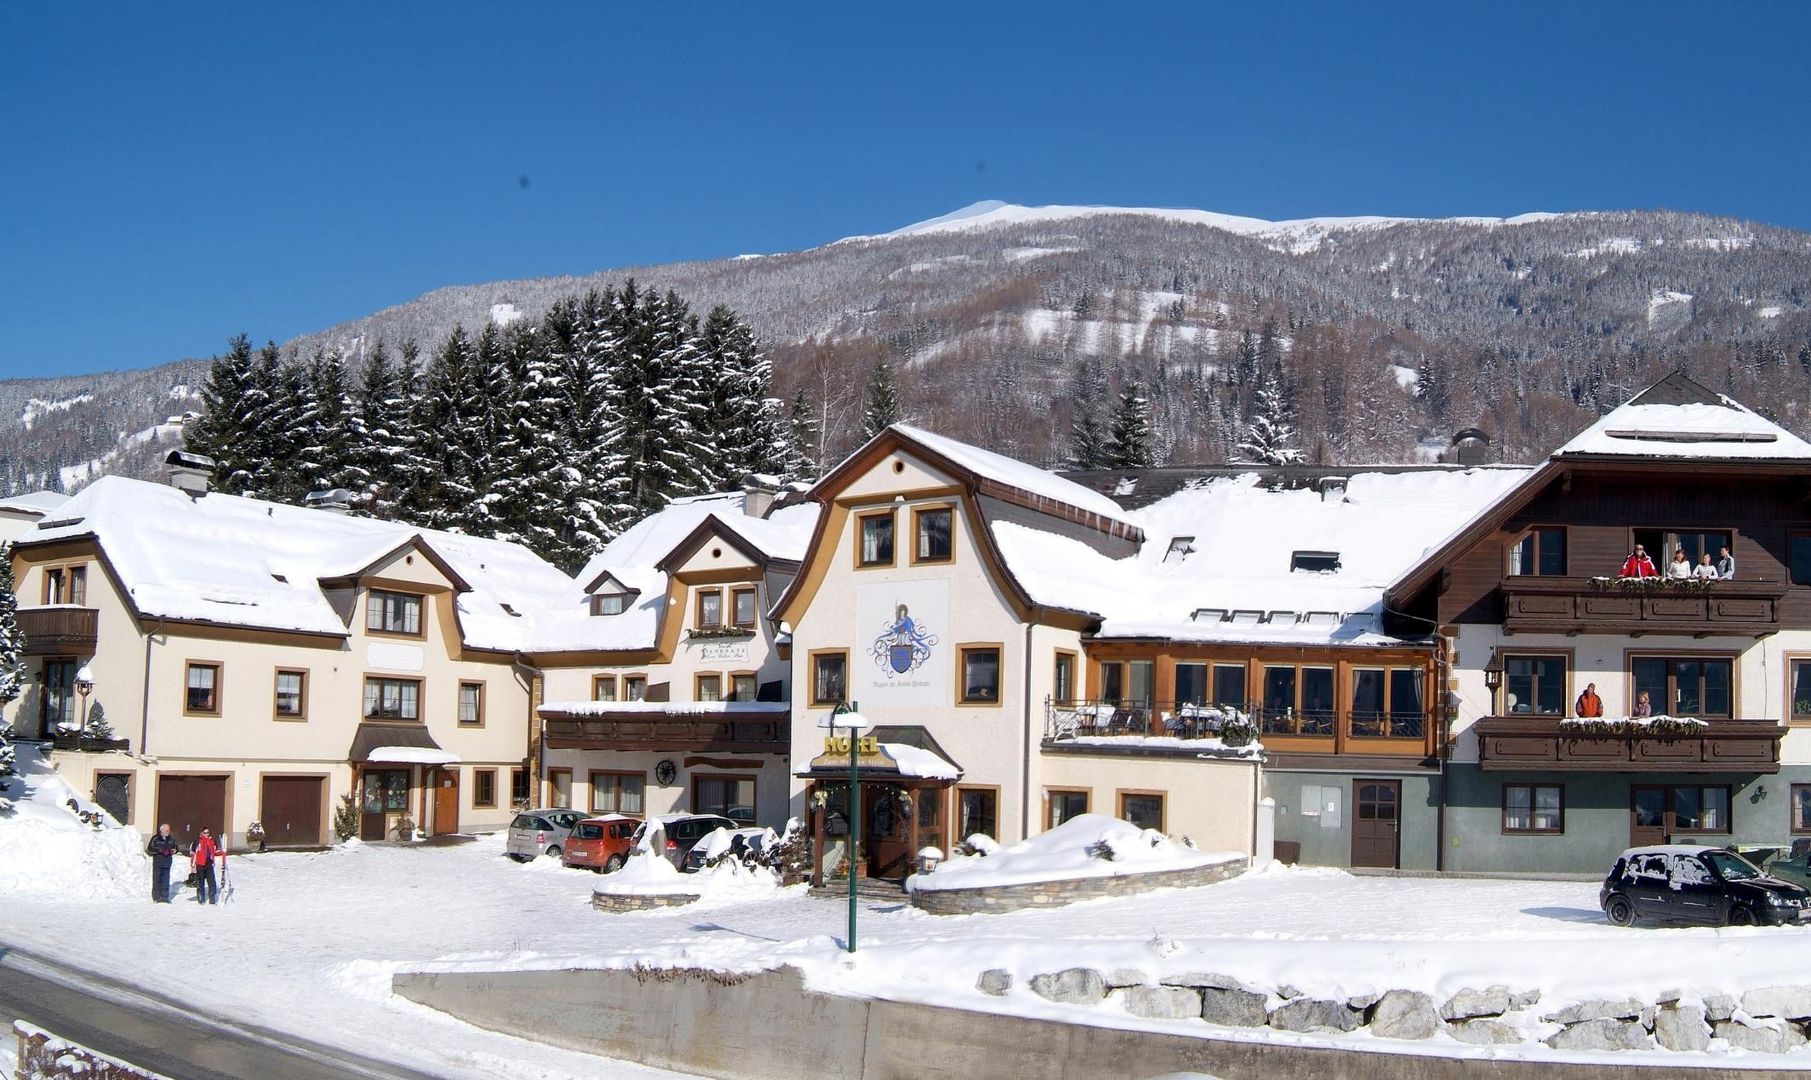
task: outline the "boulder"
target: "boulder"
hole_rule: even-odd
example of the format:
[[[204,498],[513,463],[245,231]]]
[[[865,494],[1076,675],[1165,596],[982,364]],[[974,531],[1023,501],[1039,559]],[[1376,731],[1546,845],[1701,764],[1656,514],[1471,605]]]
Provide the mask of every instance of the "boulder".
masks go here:
[[[1722,993],[1711,993],[1704,996],[1703,1001],[1705,1006],[1707,1018],[1712,1021],[1722,1021],[1731,1019],[1738,1004],[1735,998],[1730,995]]]
[[[1429,995],[1413,991],[1391,990],[1383,995],[1375,1004],[1370,1021],[1372,1035],[1385,1038],[1419,1040],[1432,1037],[1441,1027],[1441,1019]]]
[[[1511,1009],[1528,1009],[1539,1003],[1543,993],[1537,989],[1532,990],[1514,991],[1509,994],[1509,1004]]]
[[[1370,993],[1350,997],[1345,1001],[1349,1008],[1360,1011],[1368,1010],[1381,1000],[1382,995],[1377,993]]]
[[[1510,1008],[1510,996],[1506,986],[1493,986],[1482,990],[1467,988],[1456,993],[1442,1006],[1440,1012],[1444,1020],[1462,1020],[1476,1017],[1501,1015]]]
[[[1302,996],[1302,991],[1291,984],[1283,984],[1278,987],[1277,993],[1280,998],[1287,1000],[1298,998]]]
[[[1811,987],[1799,986],[1778,986],[1750,990],[1741,997],[1741,1009],[1753,1017],[1777,1017],[1793,1020],[1811,1019]]]
[[[1013,975],[1005,969],[990,969],[982,972],[978,977],[976,986],[980,992],[993,996],[1002,996],[1009,992],[1013,984]]]
[[[1242,980],[1222,974],[1203,972],[1185,972],[1162,977],[1158,981],[1159,985],[1228,990],[1251,990]]]
[[[1605,1051],[1649,1049],[1653,1044],[1645,1026],[1638,1021],[1626,1021],[1608,1018],[1598,1018],[1568,1025],[1547,1039],[1546,1044],[1556,1049]]]
[[[1266,999],[1264,994],[1237,988],[1226,989],[1207,987],[1200,990],[1202,1001],[1201,1018],[1207,1022],[1229,1026],[1246,1027],[1261,1027],[1267,1022]]]
[[[1641,1018],[1646,1006],[1632,999],[1618,1000],[1592,1000],[1584,1001],[1548,1014],[1544,1019],[1567,1025],[1602,1019],[1613,1020],[1633,1020]]]
[[[1146,973],[1137,969],[1123,968],[1118,968],[1107,971],[1104,976],[1105,984],[1109,989],[1148,985],[1150,980]]]
[[[1459,1041],[1476,1045],[1494,1045],[1518,1043],[1524,1041],[1521,1033],[1509,1025],[1496,1020],[1486,1019],[1475,1019],[1449,1025],[1448,1033]]]
[[[1654,1018],[1654,1036],[1660,1046],[1668,1050],[1682,1052],[1701,1051],[1707,1049],[1711,1031],[1706,1021],[1706,1011],[1702,1006],[1672,1005],[1658,1009]]]
[[[1725,1040],[1733,1047],[1753,1051],[1769,1053],[1782,1053],[1806,1043],[1806,1036],[1794,1026],[1783,1023],[1771,1026],[1753,1026],[1734,1020],[1718,1021],[1714,1026],[1714,1036]]]
[[[1202,991],[1184,987],[1165,987],[1133,986],[1113,991],[1108,1000],[1119,1000],[1128,1014],[1142,1018],[1191,1020],[1200,1018],[1203,1010]]]
[[[1359,1025],[1359,1017],[1342,1002],[1303,998],[1295,998],[1278,1007],[1270,1016],[1270,1026],[1279,1030],[1298,1032],[1328,1031],[1343,1032],[1355,1030]]]
[[[1077,967],[1033,976],[1028,983],[1033,992],[1053,1002],[1077,1004],[1094,1004],[1104,1000],[1106,993],[1106,985],[1103,976],[1097,970]]]

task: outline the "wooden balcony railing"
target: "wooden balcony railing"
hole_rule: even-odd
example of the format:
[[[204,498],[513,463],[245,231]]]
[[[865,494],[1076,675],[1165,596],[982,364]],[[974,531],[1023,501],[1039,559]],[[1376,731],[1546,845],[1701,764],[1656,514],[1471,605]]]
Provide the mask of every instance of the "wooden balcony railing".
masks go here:
[[[573,718],[547,717],[543,742],[549,749],[588,749],[633,751],[785,753],[790,749],[790,718],[784,713],[750,717],[734,716],[682,717],[638,715]]]
[[[98,609],[64,606],[21,608],[17,611],[17,622],[26,641],[26,655],[36,656],[55,655],[93,656],[96,648],[98,629]]]
[[[1780,603],[1787,589],[1782,582],[1751,580],[1685,580],[1510,576],[1503,578],[1504,628],[1507,633],[1537,632],[1641,634],[1664,633],[1759,635],[1781,630]]]
[[[1479,740],[1479,766],[1486,771],[1528,770],[1532,771],[1701,772],[1775,773],[1780,769],[1779,745],[1786,729],[1780,721],[1765,719],[1712,719],[1701,723],[1645,728],[1638,724],[1519,715],[1486,717],[1477,721],[1473,729]]]

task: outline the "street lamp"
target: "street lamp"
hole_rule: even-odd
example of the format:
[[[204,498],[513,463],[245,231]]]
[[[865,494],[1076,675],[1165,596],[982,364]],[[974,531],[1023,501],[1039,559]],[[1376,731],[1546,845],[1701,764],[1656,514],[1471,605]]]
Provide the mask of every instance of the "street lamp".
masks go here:
[[[88,698],[95,686],[92,670],[85,664],[79,668],[74,677],[73,682],[74,687],[81,699],[82,703],[80,725],[80,735],[85,736],[87,732],[88,720]]]
[[[861,732],[869,728],[871,724],[857,712],[857,705],[845,702],[838,705],[820,725],[831,730],[832,734],[843,733],[850,743],[849,797],[849,837],[846,864],[848,883],[847,950],[853,954],[857,948],[857,923],[856,858],[859,848],[861,817],[858,758]]]

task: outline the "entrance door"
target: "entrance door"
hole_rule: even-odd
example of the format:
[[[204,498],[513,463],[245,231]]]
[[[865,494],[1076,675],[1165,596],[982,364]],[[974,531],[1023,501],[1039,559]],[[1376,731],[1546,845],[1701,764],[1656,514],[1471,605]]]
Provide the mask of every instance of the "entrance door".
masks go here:
[[[409,769],[394,770],[371,770],[364,773],[362,782],[360,838],[367,841],[380,841],[392,838],[389,834],[407,813],[409,806]],[[395,839],[409,839],[398,834]]]
[[[1396,868],[1398,864],[1401,788],[1400,781],[1360,780],[1354,782],[1353,823],[1351,866]]]
[[[262,781],[260,821],[264,827],[267,847],[315,846],[322,844],[321,825],[323,805],[323,780],[315,777],[265,777]]]
[[[1667,789],[1662,786],[1646,786],[1638,785],[1631,788],[1631,812],[1630,847],[1638,847],[1670,843],[1667,812]]]
[[[459,792],[457,770],[443,767],[435,772],[435,789],[433,830],[436,835],[458,833]]]
[[[45,660],[40,701],[40,738],[49,739],[60,733],[63,728],[72,728],[77,724],[74,678],[78,665],[74,659]]]
[[[216,838],[225,837],[227,787],[228,777],[175,775],[163,774],[158,777],[157,823],[168,823],[181,851],[186,851],[204,827],[210,829]]]
[[[864,847],[867,857],[867,875],[872,878],[902,881],[911,871],[910,822],[901,804],[898,790],[877,785],[862,790]]]

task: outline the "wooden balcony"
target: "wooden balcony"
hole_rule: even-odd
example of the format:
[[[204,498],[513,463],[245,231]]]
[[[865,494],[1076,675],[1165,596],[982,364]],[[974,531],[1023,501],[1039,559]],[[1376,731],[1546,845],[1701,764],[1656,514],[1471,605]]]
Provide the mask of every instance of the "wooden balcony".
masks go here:
[[[17,610],[17,622],[26,640],[25,654],[29,656],[44,656],[49,655],[89,657],[94,655],[97,643],[98,613],[97,609],[69,606],[36,607]]]
[[[660,715],[640,711],[616,715],[561,716],[544,712],[544,745],[550,749],[698,752],[787,753],[790,748],[790,717],[785,711],[760,714]],[[674,705],[676,712],[685,706]]]
[[[1555,716],[1518,716],[1482,718],[1473,726],[1479,740],[1480,767],[1484,770],[1722,773],[1777,773],[1780,768],[1779,742],[1787,730],[1779,720],[1715,720],[1678,732],[1644,730],[1630,725],[1618,732],[1614,723],[1585,725]]]
[[[1239,709],[1257,728],[1259,741],[1268,749],[1291,752],[1421,756],[1433,753],[1431,718],[1421,711],[1378,712],[1328,709],[1307,710],[1267,709],[1253,701]],[[1191,743],[1220,737],[1224,716],[1217,707],[1162,701],[1135,703],[1087,700],[1061,704],[1046,701],[1045,747],[1090,745],[1140,747],[1170,746],[1194,754]]]
[[[1719,581],[1517,576],[1503,578],[1505,633],[1599,633],[1624,635],[1665,634],[1761,636],[1781,630],[1780,607],[1787,588],[1783,582],[1751,580]]]

